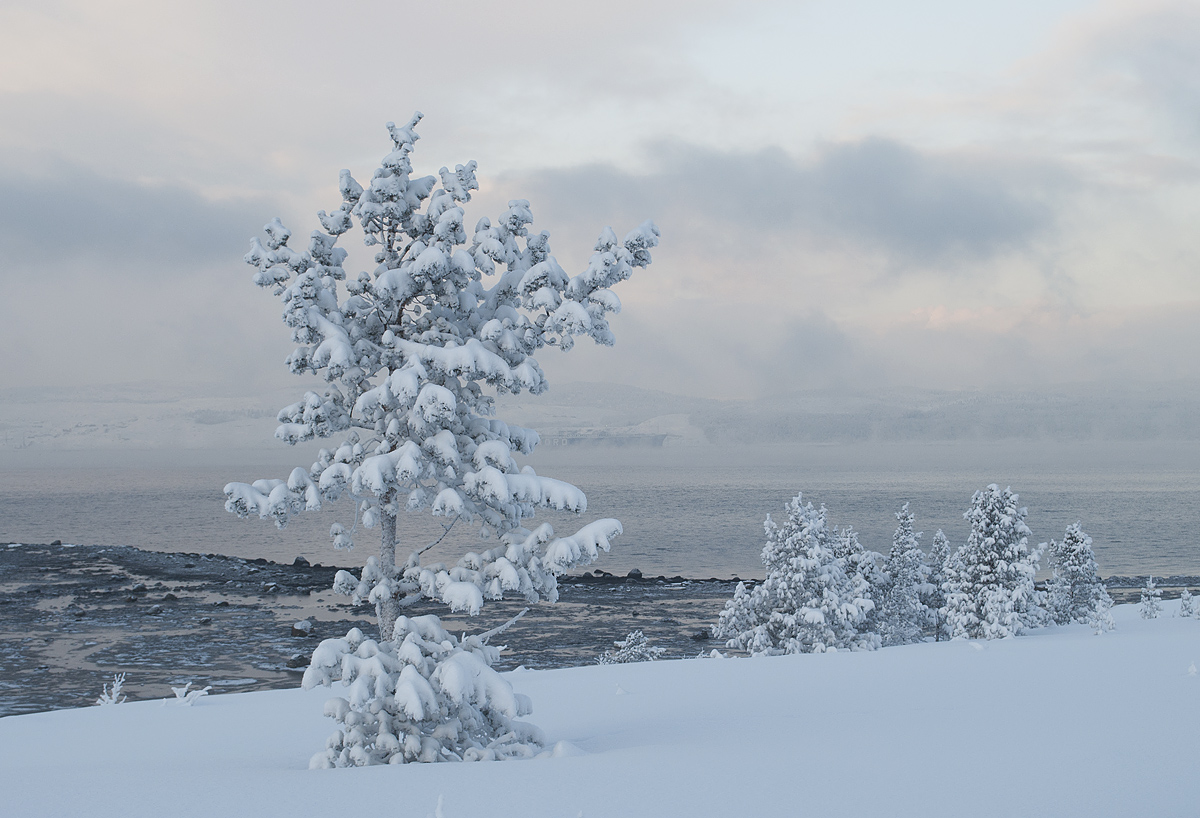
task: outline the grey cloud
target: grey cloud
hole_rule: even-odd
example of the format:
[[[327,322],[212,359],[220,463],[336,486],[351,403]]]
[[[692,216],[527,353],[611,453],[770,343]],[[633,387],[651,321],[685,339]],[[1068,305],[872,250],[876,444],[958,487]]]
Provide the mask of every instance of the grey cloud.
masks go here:
[[[634,223],[651,213],[667,235],[702,233],[709,242],[729,241],[733,230],[779,235],[795,231],[819,238],[836,238],[867,249],[884,251],[898,263],[945,264],[961,259],[978,259],[1029,246],[1053,230],[1056,218],[1050,202],[1065,186],[1065,175],[1005,161],[922,153],[892,140],[874,139],[829,145],[809,161],[798,161],[776,147],[752,153],[715,151],[682,144],[656,145],[651,152],[658,169],[646,174],[627,173],[610,166],[596,165],[540,172],[519,181],[531,188],[531,198],[569,222],[611,219],[617,214]]]
[[[248,245],[249,238],[275,212],[267,203],[213,202],[181,187],[144,185],[104,178],[85,170],[65,169],[49,176],[0,175],[0,247],[6,259],[5,270],[61,270],[67,265],[79,265],[88,270],[112,274],[169,273],[207,263],[236,265]]]
[[[1052,225],[1053,217],[1047,205],[1003,178],[1003,169],[927,156],[890,141],[875,139],[855,144],[834,146],[809,173],[812,214],[848,236],[857,236],[905,256],[925,260],[961,255],[984,257],[1029,243]]]

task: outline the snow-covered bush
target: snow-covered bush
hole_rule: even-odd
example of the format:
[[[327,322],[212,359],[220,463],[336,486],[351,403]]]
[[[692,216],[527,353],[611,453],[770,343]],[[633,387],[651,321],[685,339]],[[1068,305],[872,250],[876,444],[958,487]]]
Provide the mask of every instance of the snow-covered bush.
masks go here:
[[[1151,574],[1141,590],[1139,611],[1142,619],[1156,619],[1161,611],[1161,590],[1155,583]]]
[[[819,652],[838,649],[872,650],[880,646],[879,635],[859,629],[875,605],[868,580],[859,572],[848,569],[847,557],[834,555],[834,539],[827,526],[825,507],[816,509],[799,494],[787,506],[787,520],[780,527],[768,516],[764,524],[767,542],[761,554],[767,578],[751,590],[740,582],[713,629],[714,637],[726,640],[726,645],[756,654]]]
[[[1104,623],[1112,604],[1105,585],[1099,576],[1090,538],[1077,522],[1067,528],[1062,542],[1051,540],[1048,549],[1048,556],[1053,575],[1047,586],[1047,611],[1057,624],[1080,623]]]
[[[930,631],[936,642],[949,638],[949,632],[946,625],[945,610],[946,600],[944,588],[946,580],[946,566],[952,555],[949,540],[940,528],[933,537],[926,563],[927,581],[921,600],[929,612],[929,623]]]
[[[615,342],[607,317],[621,308],[612,287],[649,263],[660,232],[648,221],[619,240],[610,228],[603,229],[585,271],[570,277],[551,255],[548,232],[533,232],[529,202],[513,199],[495,222],[483,217],[467,232],[464,207],[477,187],[474,162],[415,178],[411,159],[420,113],[402,128],[388,123],[392,146],[365,188],[345,169],[338,182],[342,203],[330,213],[321,210],[306,249],[290,246],[292,234],[277,218],[265,226],[265,241],[255,238],[244,260],[256,269],[253,282],[279,296],[295,347],[287,362],[292,372],[322,376],[328,385],[280,411],[275,436],[289,445],[341,435],[309,468],[297,468],[284,478],[225,485],[226,509],[242,517],[255,515],[284,528],[290,516],[348,496],[355,523],[331,526],[334,547],[351,548],[359,524],[380,530],[380,550],[357,575],[338,572],[333,590],[375,604],[380,642],[349,635],[314,656],[342,656],[338,671],[315,662],[309,684],[349,678],[357,693],[332,715],[347,729],[328,763],[523,755],[531,732],[507,722],[526,709],[490,666],[491,649],[480,643],[444,639],[436,620],[401,618],[401,609],[424,596],[473,616],[486,600],[516,593],[531,602],[557,599],[557,575],[594,560],[622,530],[616,519],[596,520],[569,537],[557,537],[550,526],[525,527],[538,506],[583,513],[587,499],[577,487],[519,466],[514,456],[529,454],[538,443],[538,433],[493,418],[495,393],[545,392],[548,384],[533,354],[548,346],[570,351],[579,335],[606,346]],[[397,516],[423,508],[444,519],[446,532],[458,521],[479,526],[481,535],[498,537],[497,546],[463,555],[454,566],[420,564],[425,545],[397,564]],[[339,238],[357,225],[374,253],[374,270],[347,277]],[[361,668],[377,666],[371,685],[359,684]]]
[[[664,648],[652,645],[639,628],[629,633],[625,640],[618,640],[613,643],[616,650],[607,650],[597,658],[598,664],[612,664],[651,661],[658,659],[665,652]]]
[[[952,637],[983,638],[991,639],[1018,635],[1028,628],[1041,625],[1045,617],[1034,584],[1041,548],[1030,548],[1028,538],[1031,533],[1025,523],[1027,510],[1017,505],[1019,497],[1008,488],[1001,490],[995,483],[973,495],[970,509],[963,515],[971,527],[967,543],[957,549],[947,562],[945,584],[947,625]]]
[[[192,684],[189,680],[183,687],[173,687],[171,688],[176,698],[185,706],[192,706],[199,699],[208,695],[212,688],[210,685],[203,688],[192,688]]]
[[[1184,587],[1181,592],[1178,616],[1181,617],[1190,618],[1195,616],[1195,610],[1192,596],[1188,588]]]
[[[925,556],[917,545],[921,534],[914,531],[914,516],[909,510],[909,504],[905,503],[896,516],[898,521],[887,563],[890,580],[881,602],[880,633],[884,645],[900,645],[920,641],[930,624],[930,613],[922,598],[927,592],[929,570],[925,563]]]
[[[114,675],[111,687],[106,683],[103,688],[102,694],[98,698],[94,704],[104,706],[123,703],[127,697],[122,693],[125,677],[125,673],[119,673]]]
[[[397,618],[392,641],[376,642],[353,628],[345,638],[324,640],[315,651],[301,683],[305,689],[339,680],[349,688],[347,696],[329,699],[324,710],[340,727],[329,739],[326,750],[312,757],[310,768],[358,766],[388,763],[489,760],[532,757],[545,741],[537,727],[515,720],[531,712],[530,699],[514,692],[510,684],[492,667],[501,650],[486,643],[506,627],[460,639],[445,631],[436,615]]]

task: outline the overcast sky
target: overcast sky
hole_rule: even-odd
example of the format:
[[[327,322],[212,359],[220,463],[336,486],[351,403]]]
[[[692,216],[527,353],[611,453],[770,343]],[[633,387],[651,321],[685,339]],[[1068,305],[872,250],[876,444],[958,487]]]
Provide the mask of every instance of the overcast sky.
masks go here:
[[[527,198],[566,270],[580,270],[601,227],[624,232],[651,217],[663,230],[654,265],[621,286],[616,347],[540,358],[552,381],[611,381],[719,398],[830,388],[1048,389],[1077,384],[1159,385],[1200,379],[1200,7],[1196,3],[944,0],[801,2],[350,2],[39,2],[0,3],[0,368],[4,388],[135,384],[236,394],[287,382],[288,335],[277,300],[255,287],[241,258],[252,235],[275,214],[301,235],[317,226],[314,213],[338,205],[337,172],[346,166],[362,181],[391,147],[383,123],[425,112],[414,162],[420,174],[476,158],[481,187],[467,221],[500,213],[509,198]]]

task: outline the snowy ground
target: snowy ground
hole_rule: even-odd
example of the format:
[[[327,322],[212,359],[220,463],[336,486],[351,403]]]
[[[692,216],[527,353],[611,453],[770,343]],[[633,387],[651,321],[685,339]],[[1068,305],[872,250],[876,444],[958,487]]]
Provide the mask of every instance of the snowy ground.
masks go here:
[[[4,814],[16,816],[329,816],[355,814],[425,818],[444,796],[443,816],[801,816],[1019,816],[1194,815],[1200,813],[1197,730],[1200,726],[1200,620],[1174,618],[1178,602],[1168,602],[1161,619],[1143,622],[1132,605],[1115,608],[1119,631],[1098,637],[1082,626],[1052,629],[1001,642],[923,644],[868,653],[667,662],[512,673],[515,688],[533,697],[536,722],[560,748],[559,756],[528,761],[309,771],[306,764],[333,727],[319,712],[329,691],[275,691],[207,697],[191,708],[155,701],[0,718],[0,782]]]

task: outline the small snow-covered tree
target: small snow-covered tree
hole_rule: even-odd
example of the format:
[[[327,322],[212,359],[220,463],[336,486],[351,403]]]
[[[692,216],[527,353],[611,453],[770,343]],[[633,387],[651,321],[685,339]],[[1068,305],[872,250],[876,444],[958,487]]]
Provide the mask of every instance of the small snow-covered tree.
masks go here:
[[[949,540],[940,528],[933,537],[926,563],[927,581],[922,599],[930,615],[929,626],[936,642],[949,638],[945,615],[946,601],[944,587],[946,580],[946,565],[952,555]]]
[[[859,629],[874,605],[868,581],[858,571],[848,570],[848,558],[834,555],[834,537],[828,529],[825,508],[816,509],[798,494],[787,506],[787,520],[779,526],[768,516],[764,524],[767,542],[761,554],[767,578],[750,590],[740,582],[713,629],[714,638],[725,639],[728,646],[759,654],[819,652],[838,649],[868,650],[880,647],[879,635]]]
[[[615,650],[607,650],[597,658],[597,664],[611,664],[653,661],[659,659],[666,650],[661,647],[652,645],[642,631],[638,629],[629,633],[625,640],[614,641]]]
[[[929,611],[921,596],[927,592],[928,569],[918,543],[921,534],[913,531],[915,519],[906,502],[896,516],[898,522],[887,563],[890,582],[883,598],[881,622],[881,634],[884,645],[900,645],[920,641],[929,623]]]
[[[281,410],[275,436],[290,445],[340,435],[340,442],[320,450],[311,468],[295,468],[286,478],[225,485],[226,509],[242,517],[255,515],[284,528],[291,515],[349,496],[356,521],[348,527],[336,523],[330,531],[335,547],[351,547],[359,523],[380,531],[380,548],[358,575],[339,571],[333,589],[375,606],[381,641],[363,649],[364,641],[328,649],[348,658],[390,643],[397,656],[411,634],[434,634],[434,626],[398,626],[401,609],[422,597],[474,615],[485,601],[512,593],[531,601],[557,599],[557,575],[595,560],[622,528],[613,518],[590,523],[571,536],[557,537],[550,526],[525,527],[539,506],[582,513],[587,499],[577,487],[519,466],[514,455],[529,454],[538,443],[537,433],[493,418],[495,393],[544,392],[548,384],[533,354],[549,346],[569,351],[580,335],[606,346],[615,341],[607,319],[621,304],[610,288],[649,264],[660,233],[649,221],[619,240],[611,228],[603,230],[585,271],[569,277],[551,254],[547,232],[533,232],[529,202],[515,199],[494,223],[484,217],[467,233],[464,206],[478,188],[474,161],[427,176],[413,176],[412,155],[420,113],[402,128],[388,123],[392,146],[365,188],[343,169],[339,185],[342,204],[319,219],[305,250],[291,247],[292,233],[276,218],[265,227],[265,244],[256,238],[244,260],[256,269],[253,282],[279,296],[295,347],[287,362],[293,373],[322,376],[328,386]],[[463,555],[454,566],[421,564],[422,548],[397,563],[399,512],[423,509],[448,521],[475,524],[498,545]],[[458,652],[422,635],[399,660],[433,671],[447,661],[450,674],[478,670],[487,651],[457,643]],[[349,278],[343,266],[349,255],[337,242],[357,224],[374,255],[375,269]],[[376,719],[398,676],[378,675],[374,696],[352,698],[343,722]],[[429,753],[387,751],[338,754],[329,762],[429,757]],[[353,681],[354,661],[306,677],[312,682]],[[455,710],[434,708],[452,722]],[[503,726],[502,718],[478,722]]]
[[[1179,617],[1191,618],[1195,616],[1195,609],[1193,603],[1193,599],[1188,588],[1182,588],[1180,599],[1180,604],[1178,614]]]
[[[108,706],[125,702],[127,696],[122,693],[125,680],[125,673],[119,673],[114,675],[111,687],[106,683],[103,687],[102,693],[95,702],[96,705],[103,706]]]
[[[342,639],[325,639],[314,652],[310,666],[304,674],[303,687],[326,685],[339,678],[349,687],[348,696],[327,700],[324,713],[340,724],[324,750],[311,758],[310,768],[361,766],[388,763],[491,760],[530,757],[545,740],[537,727],[515,720],[531,712],[531,703],[527,696],[515,693],[508,681],[492,668],[501,651],[487,642],[512,622],[483,634],[458,638],[447,632],[436,616],[398,617],[392,641],[380,642],[366,638],[359,629],[353,629]]]
[[[846,575],[858,575],[866,582],[861,598],[872,600],[872,606],[859,621],[857,629],[869,639],[881,638],[881,603],[890,584],[890,578],[883,567],[884,559],[883,555],[866,548],[861,542],[857,533],[851,525],[837,530],[831,540],[831,548],[835,559],[844,560]]]
[[[1090,538],[1077,522],[1067,528],[1062,541],[1050,540],[1047,554],[1053,573],[1047,589],[1047,611],[1057,624],[1090,623],[1102,608],[1111,608],[1112,603],[1105,586],[1099,575]]]
[[[1034,582],[1041,550],[1028,546],[1030,532],[1025,522],[1027,510],[1017,505],[1019,497],[1008,488],[1001,490],[995,483],[973,495],[971,506],[964,516],[971,526],[969,538],[948,560],[946,572],[946,619],[952,637],[983,638],[991,639],[1018,635],[1028,628],[1040,625],[1044,617]]]
[[[1161,610],[1161,590],[1155,583],[1151,574],[1147,579],[1146,583],[1141,590],[1139,611],[1142,619],[1157,619]]]

